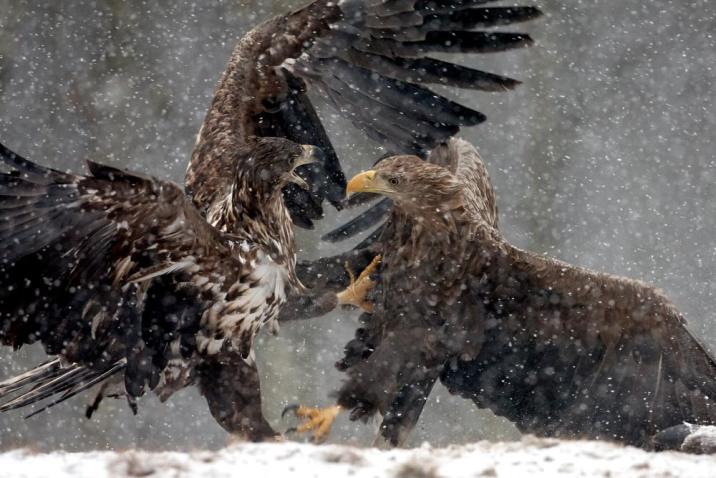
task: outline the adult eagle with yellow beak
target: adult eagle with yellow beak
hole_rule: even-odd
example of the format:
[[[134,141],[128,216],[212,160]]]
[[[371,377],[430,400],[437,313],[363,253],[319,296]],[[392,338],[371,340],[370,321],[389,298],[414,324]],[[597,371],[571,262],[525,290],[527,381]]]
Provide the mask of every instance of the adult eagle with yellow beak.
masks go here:
[[[357,175],[348,184],[348,191],[377,193],[392,198],[396,207],[374,251],[382,254],[381,279],[372,296],[374,309],[347,347],[344,359],[338,364],[348,375],[338,393],[337,406],[323,410],[294,407],[297,414],[308,419],[298,430],[315,430],[319,440],[325,437],[336,414],[347,409],[354,420],[365,419],[379,412],[383,418],[378,442],[396,446],[402,444],[417,421],[431,389],[438,379],[452,392],[513,421],[521,431],[542,436],[610,440],[643,447],[660,446],[651,439],[655,434],[687,423],[716,423],[716,361],[686,327],[685,319],[658,289],[638,281],[591,271],[521,250],[506,242],[499,230],[494,192],[484,166],[475,148],[463,141],[455,139],[434,151],[428,163],[410,155],[385,159],[372,170]]]

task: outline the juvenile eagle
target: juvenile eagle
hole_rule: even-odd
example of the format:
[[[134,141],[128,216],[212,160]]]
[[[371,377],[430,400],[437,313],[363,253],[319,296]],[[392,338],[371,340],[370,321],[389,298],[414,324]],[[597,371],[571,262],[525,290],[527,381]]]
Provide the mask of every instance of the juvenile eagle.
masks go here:
[[[88,161],[89,176],[70,175],[34,164],[0,145],[0,160],[9,172],[0,174],[0,342],[15,347],[40,341],[48,354],[59,357],[18,377],[0,383],[0,397],[16,396],[0,406],[2,412],[54,397],[50,406],[117,375],[123,376],[123,388],[131,404],[149,388],[165,399],[178,389],[200,380],[212,380],[224,370],[216,364],[217,356],[229,352],[235,366],[231,384],[255,390],[254,378],[242,363],[251,361],[253,338],[262,326],[275,327],[279,310],[290,291],[304,289],[295,273],[295,247],[291,219],[282,199],[282,188],[291,181],[306,186],[293,170],[314,161],[314,146],[302,146],[281,138],[254,138],[230,152],[232,163],[223,173],[232,186],[209,210],[209,217],[222,216],[211,225],[180,187],[172,183]],[[231,430],[258,439],[274,433],[261,420],[242,430],[240,423],[229,423],[234,407],[219,385],[204,392],[218,421]]]
[[[350,410],[352,419],[364,419],[378,412],[383,416],[379,439],[393,445],[402,444],[416,423],[434,383],[439,379],[450,391],[513,421],[522,432],[551,437],[605,439],[643,447],[652,447],[651,438],[660,431],[683,424],[716,423],[716,362],[688,329],[684,318],[658,289],[635,280],[594,272],[518,249],[506,241],[499,232],[494,192],[477,150],[464,141],[454,139],[433,153],[430,164],[410,155],[383,160],[372,170],[358,175],[348,183],[348,191],[377,193],[391,197],[396,207],[374,251],[383,255],[379,286],[374,292],[374,314],[367,316],[339,365],[348,375],[338,393],[337,406],[323,410],[297,407],[298,415],[309,419],[299,430],[317,429],[317,438],[323,438],[339,410]]]

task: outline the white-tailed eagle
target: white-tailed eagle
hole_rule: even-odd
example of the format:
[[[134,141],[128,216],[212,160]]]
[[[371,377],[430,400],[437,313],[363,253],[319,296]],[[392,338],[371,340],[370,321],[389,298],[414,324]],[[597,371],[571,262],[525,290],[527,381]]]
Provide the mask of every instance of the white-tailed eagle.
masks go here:
[[[299,430],[315,430],[321,440],[339,410],[348,410],[355,421],[381,413],[380,439],[391,445],[401,445],[417,421],[433,385],[439,379],[448,390],[511,420],[522,432],[551,437],[603,439],[649,448],[666,446],[671,434],[676,447],[683,441],[684,424],[716,424],[716,361],[688,329],[684,318],[659,289],[635,280],[591,271],[518,249],[507,242],[500,233],[494,193],[487,172],[474,146],[456,138],[435,150],[427,162],[413,156],[397,156],[379,162],[373,169],[350,180],[348,191],[377,193],[391,198],[396,205],[382,235],[371,247],[371,253],[383,255],[379,282],[373,293],[374,313],[367,315],[338,365],[348,376],[337,394],[337,406],[322,410],[291,406],[299,415],[309,420]]]

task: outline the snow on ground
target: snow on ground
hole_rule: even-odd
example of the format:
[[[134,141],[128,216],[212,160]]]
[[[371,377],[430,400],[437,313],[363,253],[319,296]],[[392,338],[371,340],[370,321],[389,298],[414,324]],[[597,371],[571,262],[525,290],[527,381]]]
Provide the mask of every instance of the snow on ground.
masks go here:
[[[691,478],[716,476],[716,456],[699,456],[676,453],[648,453],[641,450],[597,442],[576,442],[525,438],[522,442],[498,443],[481,442],[475,444],[438,449],[425,446],[415,449],[386,451],[336,446],[321,446],[293,443],[234,445],[217,452],[202,451],[189,453],[171,452],[154,453],[141,451],[37,454],[27,450],[18,450],[0,454],[0,476],[7,478],[97,478],[150,477],[155,478],[208,477],[212,478],[235,477],[270,478],[276,477],[391,478],[531,477],[672,477],[687,476]]]

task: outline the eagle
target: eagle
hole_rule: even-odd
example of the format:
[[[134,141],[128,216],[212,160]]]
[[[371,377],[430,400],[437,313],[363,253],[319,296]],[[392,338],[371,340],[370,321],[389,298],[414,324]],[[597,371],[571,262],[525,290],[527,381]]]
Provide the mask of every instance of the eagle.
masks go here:
[[[253,362],[253,339],[262,326],[276,328],[278,314],[290,291],[304,289],[296,274],[296,258],[292,223],[281,192],[288,182],[308,187],[294,170],[321,157],[314,146],[302,146],[282,138],[254,138],[232,152],[233,162],[226,172],[232,188],[210,208],[208,219],[177,184],[88,161],[88,175],[75,175],[40,166],[0,145],[0,161],[8,172],[0,173],[0,343],[18,348],[39,341],[47,353],[58,358],[0,384],[0,398],[13,397],[0,406],[2,412],[52,398],[45,409],[93,386],[119,380],[121,389],[136,412],[136,400],[149,388],[165,400],[175,391],[197,381],[215,380],[222,369],[217,370],[217,357],[233,356],[236,367],[232,385],[255,389],[254,378],[241,363]],[[237,424],[233,430],[250,438],[262,437],[273,432],[254,423],[242,430]],[[212,411],[217,400],[214,389],[204,388]],[[212,214],[223,215],[222,227],[208,221]]]
[[[382,255],[378,286],[372,291],[373,313],[366,316],[337,366],[347,374],[334,406],[320,410],[297,405],[287,408],[306,420],[297,430],[304,432],[313,430],[318,441],[325,437],[335,416],[345,409],[353,420],[366,419],[379,412],[383,418],[377,443],[393,447],[403,443],[417,422],[432,387],[439,379],[451,392],[512,421],[520,431],[546,437],[603,439],[652,449],[671,441],[683,442],[685,423],[699,425],[716,423],[716,361],[688,328],[685,319],[657,288],[635,280],[587,270],[513,247],[500,233],[494,192],[482,160],[472,144],[453,138],[446,145],[435,149],[428,163],[414,156],[395,156],[379,162],[373,169],[358,175],[348,183],[348,191],[380,194],[389,197],[395,205],[385,230],[371,250]]]

